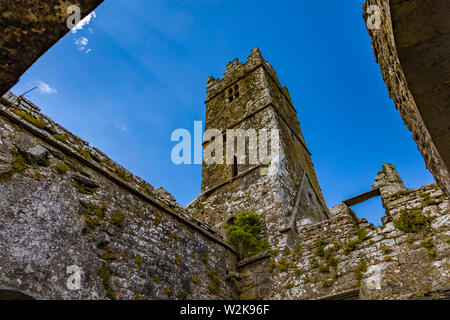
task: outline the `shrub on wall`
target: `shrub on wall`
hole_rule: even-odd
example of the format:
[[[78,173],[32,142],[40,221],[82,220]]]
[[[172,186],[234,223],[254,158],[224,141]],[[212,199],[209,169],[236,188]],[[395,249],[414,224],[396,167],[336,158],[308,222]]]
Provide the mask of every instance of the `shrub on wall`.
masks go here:
[[[421,212],[421,210],[415,209],[408,210],[402,209],[398,218],[394,223],[395,227],[402,231],[406,233],[415,233],[426,227],[429,223],[430,219]]]
[[[263,252],[271,248],[267,239],[262,235],[263,227],[263,220],[257,213],[244,210],[236,215],[233,224],[228,224],[224,227],[228,234],[227,241],[236,248],[241,259],[247,257]]]

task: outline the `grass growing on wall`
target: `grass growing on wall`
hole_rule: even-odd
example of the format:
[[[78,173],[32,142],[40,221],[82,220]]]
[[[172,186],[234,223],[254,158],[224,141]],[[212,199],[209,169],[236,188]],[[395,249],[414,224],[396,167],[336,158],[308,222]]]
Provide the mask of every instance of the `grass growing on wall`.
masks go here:
[[[224,227],[228,234],[227,241],[236,248],[241,259],[247,257],[269,250],[271,247],[267,239],[262,235],[263,227],[263,219],[255,212],[243,210],[237,214],[233,224],[228,224]]]

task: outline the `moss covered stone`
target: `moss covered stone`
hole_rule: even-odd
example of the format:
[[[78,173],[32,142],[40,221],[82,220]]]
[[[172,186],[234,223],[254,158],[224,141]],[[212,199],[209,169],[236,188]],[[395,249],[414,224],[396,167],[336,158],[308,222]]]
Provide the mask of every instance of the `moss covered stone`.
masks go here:
[[[122,226],[125,219],[125,218],[124,214],[120,211],[114,211],[111,215],[110,219],[110,223],[118,227]]]

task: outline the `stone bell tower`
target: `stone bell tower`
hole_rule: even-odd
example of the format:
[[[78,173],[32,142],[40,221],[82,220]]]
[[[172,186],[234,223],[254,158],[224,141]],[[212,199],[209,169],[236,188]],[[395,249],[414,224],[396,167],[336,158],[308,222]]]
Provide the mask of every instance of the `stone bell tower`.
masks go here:
[[[264,60],[258,48],[254,48],[245,64],[236,59],[228,64],[222,79],[208,78],[207,83],[206,116],[205,131],[214,130],[209,140],[205,136],[204,152],[209,154],[213,143],[222,143],[224,150],[214,149],[217,154],[223,152],[223,162],[203,163],[201,194],[188,207],[194,215],[220,229],[242,209],[254,211],[260,214],[265,220],[265,229],[272,246],[279,247],[292,244],[289,239],[295,239],[295,233],[298,225],[323,221],[328,218],[328,212],[314,168],[297,119],[297,115],[287,88],[281,85],[272,66]],[[235,138],[229,134],[231,129],[240,129],[247,133],[254,131],[261,136],[261,129],[266,129],[269,147],[274,142],[267,154],[279,147],[279,157],[271,159],[270,163],[259,158],[257,162],[251,161],[251,151],[259,151],[263,144],[252,145],[249,137],[245,144],[245,157],[234,156],[233,152],[227,153],[231,146],[235,146],[234,151],[239,150]],[[274,132],[278,132],[278,140],[273,136]],[[222,155],[214,154],[215,158]]]

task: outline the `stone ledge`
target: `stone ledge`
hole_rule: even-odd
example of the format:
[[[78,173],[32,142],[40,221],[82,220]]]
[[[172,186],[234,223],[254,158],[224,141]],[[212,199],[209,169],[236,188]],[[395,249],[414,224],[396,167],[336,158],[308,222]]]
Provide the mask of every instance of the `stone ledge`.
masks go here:
[[[243,267],[257,261],[262,260],[271,256],[271,252],[270,251],[266,251],[261,253],[244,259],[239,261],[237,264],[237,266],[238,268]]]

